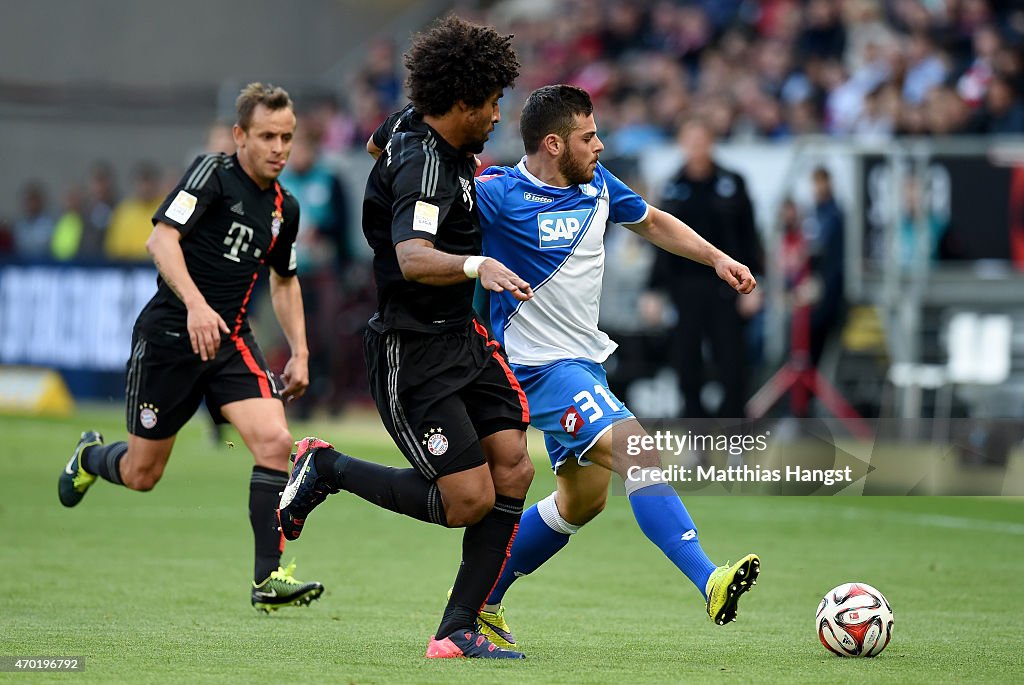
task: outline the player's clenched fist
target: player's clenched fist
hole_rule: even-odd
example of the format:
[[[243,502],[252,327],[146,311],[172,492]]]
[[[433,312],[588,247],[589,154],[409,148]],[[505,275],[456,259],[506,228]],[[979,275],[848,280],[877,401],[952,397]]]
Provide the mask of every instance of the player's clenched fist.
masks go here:
[[[718,276],[738,292],[742,294],[748,294],[754,290],[756,286],[756,282],[748,267],[737,261],[732,259],[725,259],[715,263],[714,267]]]

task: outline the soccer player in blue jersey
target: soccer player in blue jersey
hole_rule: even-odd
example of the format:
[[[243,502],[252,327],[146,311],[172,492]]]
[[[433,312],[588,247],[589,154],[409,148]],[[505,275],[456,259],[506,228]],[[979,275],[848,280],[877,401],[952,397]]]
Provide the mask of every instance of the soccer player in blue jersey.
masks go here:
[[[662,249],[712,267],[721,278],[740,293],[749,294],[757,285],[748,268],[711,245],[682,221],[650,205],[598,163],[603,146],[598,133],[588,92],[565,84],[534,90],[524,106],[520,124],[526,155],[514,168],[490,167],[477,180],[477,197],[485,254],[508,266],[533,286],[534,298],[521,302],[506,292],[490,293],[490,321],[529,400],[533,425],[543,431],[558,489],[525,512],[508,561],[480,614],[479,626],[495,643],[509,648],[516,642],[504,618],[503,596],[515,578],[531,573],[566,545],[572,535],[604,509],[612,471],[622,476],[635,518],[644,534],[682,571],[704,596],[709,617],[719,626],[735,620],[739,597],[755,584],[761,561],[752,553],[735,563],[716,567],[702,549],[694,522],[671,486],[653,477],[661,468],[659,452],[651,449],[631,457],[645,431],[609,387],[602,364],[617,347],[597,326],[604,262],[604,234],[607,221],[620,223]]]

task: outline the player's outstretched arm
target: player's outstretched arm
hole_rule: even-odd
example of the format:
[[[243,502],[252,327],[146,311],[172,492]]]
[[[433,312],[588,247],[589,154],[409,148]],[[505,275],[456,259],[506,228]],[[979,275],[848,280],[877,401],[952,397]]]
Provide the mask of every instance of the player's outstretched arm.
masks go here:
[[[282,395],[287,402],[302,396],[309,385],[308,359],[309,355],[306,334],[304,312],[299,281],[296,276],[282,276],[270,269],[270,288],[272,304],[276,317],[289,344],[291,355],[282,373],[282,380],[286,383]]]
[[[211,359],[216,355],[221,339],[221,332],[229,334],[230,330],[220,315],[210,307],[189,274],[180,244],[181,234],[177,229],[163,222],[157,222],[147,242],[146,246],[162,278],[181,301],[185,304],[187,311],[187,328],[193,351],[204,361]]]
[[[517,299],[524,301],[530,299],[533,294],[530,285],[500,262],[492,258],[454,255],[437,250],[430,241],[416,238],[400,242],[395,246],[399,264],[405,280],[436,286],[447,286],[478,278],[485,289],[496,292],[509,291]]]
[[[756,282],[748,267],[733,259],[710,243],[685,223],[672,215],[649,204],[649,210],[643,221],[625,226],[660,248],[672,253],[714,268],[718,276],[741,294],[747,294],[753,291],[756,286]]]

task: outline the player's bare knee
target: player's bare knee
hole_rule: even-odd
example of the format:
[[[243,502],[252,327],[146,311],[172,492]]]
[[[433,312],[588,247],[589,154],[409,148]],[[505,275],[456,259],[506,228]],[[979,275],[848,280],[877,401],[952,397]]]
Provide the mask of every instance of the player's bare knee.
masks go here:
[[[461,509],[451,514],[445,513],[448,520],[448,527],[453,528],[462,528],[474,525],[483,519],[490,510],[484,509],[471,510],[465,509]]]
[[[590,521],[604,511],[607,503],[607,491],[603,491],[590,502],[585,512],[588,516],[587,521]]]
[[[481,520],[493,509],[495,501],[495,496],[493,491],[485,491],[487,492],[475,493],[464,505],[465,525],[473,525]]]
[[[661,455],[657,450],[649,449],[642,449],[634,448],[629,450],[617,448],[612,456],[612,470],[625,479],[630,469],[637,467],[642,468],[657,467],[661,467]]]
[[[484,491],[482,492],[463,492],[445,500],[445,513],[449,527],[464,527],[475,524],[484,518],[493,508],[495,499],[493,491]]]
[[[596,518],[605,508],[607,500],[607,492],[601,492],[585,499],[566,499],[563,512],[562,498],[559,499],[559,512],[567,522],[577,526],[582,526]]]
[[[274,453],[287,456],[290,452],[294,443],[291,434],[285,426],[280,426],[275,428],[270,436],[268,436],[268,444],[272,445]]]
[[[519,458],[511,468],[509,474],[510,484],[517,490],[521,489],[525,493],[531,484],[535,474],[535,469],[528,453],[524,450]]]
[[[492,475],[496,491],[512,497],[525,497],[534,476],[534,467],[528,453],[523,449],[505,461],[492,467]]]
[[[122,469],[121,477],[124,485],[129,489],[141,492],[146,492],[152,490],[162,477],[162,469],[150,468],[129,468],[127,469]]]
[[[605,509],[607,501],[607,489],[597,493],[578,505],[579,511],[578,515],[581,520],[576,524],[581,525],[594,519]]]
[[[134,486],[130,489],[141,492],[147,492],[154,489],[159,479],[158,477],[145,475],[135,481]]]
[[[635,472],[637,468],[642,469],[653,467],[661,468],[661,460],[660,453],[653,451],[642,451],[638,454],[631,455],[617,454],[613,457],[612,470],[625,480],[628,478],[631,472]]]
[[[260,466],[277,470],[287,470],[289,456],[294,444],[290,433],[286,428],[269,429],[259,436],[256,443],[257,447],[253,451],[255,463]]]

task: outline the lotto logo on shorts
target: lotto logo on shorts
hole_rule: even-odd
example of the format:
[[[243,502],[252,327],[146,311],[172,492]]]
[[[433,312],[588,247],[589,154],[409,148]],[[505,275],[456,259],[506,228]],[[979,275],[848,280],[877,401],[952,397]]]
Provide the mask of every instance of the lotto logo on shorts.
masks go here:
[[[579,431],[585,424],[583,417],[579,413],[574,406],[570,406],[563,415],[560,422],[563,429],[575,438],[576,438]]]

